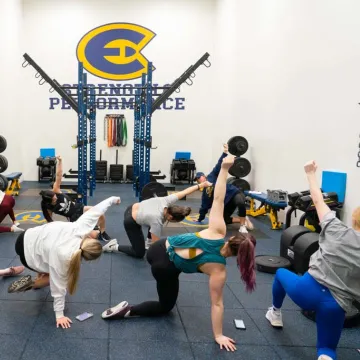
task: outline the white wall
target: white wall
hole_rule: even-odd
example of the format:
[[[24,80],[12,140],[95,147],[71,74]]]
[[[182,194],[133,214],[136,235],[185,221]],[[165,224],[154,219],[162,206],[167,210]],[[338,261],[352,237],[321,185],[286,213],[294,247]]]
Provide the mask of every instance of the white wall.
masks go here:
[[[7,158],[9,166],[4,175],[14,171],[23,171],[23,158],[21,152],[22,148],[21,143],[22,138],[19,132],[19,128],[22,122],[26,120],[26,115],[22,111],[23,102],[21,86],[21,81],[19,68],[21,68],[20,45],[21,37],[22,15],[21,0],[0,0],[0,22],[1,46],[0,67],[2,70],[1,78],[0,95],[1,102],[0,111],[0,135],[3,135],[7,140],[7,149],[1,154]]]
[[[344,218],[349,222],[352,209],[359,204],[359,170],[356,166],[359,137],[360,95],[360,40],[358,36],[360,28],[357,14],[360,10],[359,1],[317,0],[292,1],[282,0],[273,1],[259,0],[253,1],[223,0],[218,2],[218,14],[216,51],[213,61],[218,62],[224,77],[220,80],[223,85],[227,84],[231,98],[224,98],[223,117],[229,119],[228,128],[247,137],[251,146],[250,151],[245,156],[250,158],[253,166],[253,185],[260,190],[281,188],[290,192],[303,190],[308,187],[303,174],[303,163],[314,158],[319,164],[319,182],[322,169],[334,168],[347,172],[348,176],[346,203]],[[219,143],[222,137],[218,135]]]
[[[84,34],[95,27],[112,22],[131,22],[150,28],[158,35],[145,49],[143,54],[156,65],[153,82],[162,85],[173,80],[207,50],[210,54],[211,68],[199,68],[193,87],[183,85],[179,95],[186,98],[186,111],[156,111],[152,123],[153,143],[160,148],[152,152],[151,169],[160,169],[167,174],[175,150],[191,151],[199,170],[209,171],[221,153],[221,144],[233,135],[243,135],[249,140],[250,148],[245,156],[251,160],[253,170],[248,178],[256,190],[281,188],[290,192],[306,189],[307,185],[303,172],[303,164],[311,158],[319,162],[319,182],[322,169],[336,168],[348,173],[346,205],[344,219],[349,222],[351,209],[356,206],[359,196],[357,167],[360,69],[359,2],[355,0],[278,1],[256,0],[251,2],[243,0],[165,1],[117,1],[23,0],[23,24],[21,52],[27,52],[53,77],[64,83],[77,83],[77,60],[75,54],[77,43]],[[77,152],[71,149],[77,135],[77,117],[72,110],[49,110],[48,85],[38,86],[34,70],[30,68],[22,69],[14,38],[18,38],[21,14],[18,1],[2,2],[13,15],[7,16],[3,10],[1,24],[8,35],[6,45],[10,52],[6,60],[5,84],[14,90],[14,78],[21,79],[23,99],[2,96],[10,106],[1,108],[2,130],[9,139],[21,140],[22,160],[16,151],[11,154],[11,165],[22,169],[27,180],[37,179],[35,161],[40,147],[54,147],[63,155],[66,168],[77,168]],[[110,111],[98,111],[98,150],[103,149],[103,157],[111,163],[115,161],[115,149],[108,149],[103,142],[103,116]],[[129,134],[129,146],[119,149],[119,163],[131,163],[133,111],[126,111]],[[111,82],[89,75],[88,82],[97,84]],[[16,128],[5,123],[4,119],[18,120]],[[20,109],[25,116],[18,118],[13,109]]]
[[[77,68],[76,47],[82,36],[95,27],[112,22],[126,22],[139,24],[153,30],[157,35],[143,51],[144,55],[153,62],[156,69],[153,74],[153,82],[162,85],[172,82],[206,52],[213,53],[213,25],[215,21],[215,0],[172,2],[161,0],[149,2],[145,1],[128,2],[122,1],[72,1],[54,0],[50,1],[24,0],[24,44],[23,51],[29,53],[48,74],[60,82],[73,84],[77,82]],[[192,88],[184,84],[178,97],[185,97],[185,111],[156,111],[152,118],[153,145],[159,148],[151,153],[151,170],[162,170],[167,176],[175,151],[191,151],[199,167],[209,167],[212,159],[207,156],[208,150],[201,147],[203,140],[198,130],[210,127],[212,107],[208,100],[214,71],[203,67],[197,71]],[[25,106],[32,121],[23,122],[23,134],[30,132],[34,135],[31,144],[27,139],[27,157],[31,159],[24,169],[28,179],[35,179],[37,175],[33,161],[38,155],[39,147],[55,147],[58,153],[63,154],[65,168],[77,168],[77,151],[70,148],[75,143],[77,131],[77,117],[73,110],[49,110],[49,85],[37,86],[34,69],[27,68],[21,72],[28,87],[30,96],[26,99]],[[104,119],[105,113],[125,113],[128,127],[128,147],[119,149],[119,164],[130,164],[133,146],[133,110],[97,110],[97,158],[99,158],[99,150],[103,149],[103,159],[115,164],[115,148],[109,149],[103,140]],[[89,74],[88,83],[99,84],[112,82]],[[138,83],[142,80],[138,79],[126,83]]]

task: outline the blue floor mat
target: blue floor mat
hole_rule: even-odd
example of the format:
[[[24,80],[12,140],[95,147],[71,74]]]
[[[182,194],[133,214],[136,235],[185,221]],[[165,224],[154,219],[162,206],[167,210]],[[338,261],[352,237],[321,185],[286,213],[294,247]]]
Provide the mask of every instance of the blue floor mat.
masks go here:
[[[131,304],[157,299],[156,283],[146,259],[136,259],[120,253],[104,253],[101,258],[91,263],[83,261],[81,269],[78,290],[73,296],[67,295],[65,312],[74,322],[70,329],[56,329],[52,297],[48,288],[16,294],[7,294],[7,288],[15,278],[0,278],[0,360],[42,360],[67,358],[80,360],[117,359],[143,359],[176,360],[199,359],[289,360],[298,359],[305,360],[316,359],[316,325],[302,315],[297,306],[289,299],[285,299],[283,311],[284,330],[273,329],[265,318],[266,309],[272,304],[271,291],[274,275],[257,272],[257,288],[253,294],[246,293],[235,258],[227,258],[227,283],[224,289],[224,312],[223,333],[236,341],[237,350],[235,354],[220,349],[213,339],[211,323],[211,305],[209,294],[208,276],[204,274],[181,274],[178,301],[171,313],[161,318],[136,318],[104,321],[101,317],[102,311],[125,300]],[[129,244],[123,225],[124,210],[136,200],[131,184],[97,184],[95,196],[89,199],[89,205],[93,205],[110,196],[121,196],[122,202],[120,206],[111,207],[106,215],[107,233],[121,244]],[[257,238],[256,255],[279,255],[281,231],[271,229],[269,220],[266,216],[253,219],[255,229],[252,233]],[[338,352],[339,360],[356,360],[360,356],[356,350],[360,333],[359,329],[345,329],[340,340]],[[0,268],[21,264],[19,258],[15,253],[15,244],[18,234],[4,233],[0,235]],[[40,210],[40,199],[35,196],[24,196],[16,197],[16,211]],[[169,236],[179,233],[201,231],[202,227],[185,224],[170,224],[164,228],[164,235]],[[48,184],[25,182],[22,190],[48,188]],[[200,200],[189,199],[179,204],[192,206],[194,213],[198,212]],[[94,313],[93,317],[83,322],[76,321],[76,316],[86,311]],[[245,320],[246,330],[237,330],[234,325],[234,318]],[[228,227],[227,237],[235,235],[238,230],[235,224]],[[26,221],[21,226],[26,229],[37,225]],[[35,274],[26,269],[23,274]]]

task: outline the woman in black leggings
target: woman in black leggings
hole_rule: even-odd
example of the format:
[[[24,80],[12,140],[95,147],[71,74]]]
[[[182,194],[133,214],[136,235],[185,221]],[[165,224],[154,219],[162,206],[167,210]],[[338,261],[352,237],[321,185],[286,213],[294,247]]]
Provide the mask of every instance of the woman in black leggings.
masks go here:
[[[237,350],[233,340],[223,335],[222,321],[224,308],[223,303],[223,290],[226,280],[226,257],[236,256],[241,275],[241,279],[245,282],[247,291],[252,292],[255,287],[255,260],[254,256],[256,240],[252,235],[240,232],[225,242],[226,228],[223,216],[227,173],[234,160],[234,156],[228,156],[223,160],[220,172],[215,188],[214,200],[209,219],[209,228],[197,233],[187,233],[164,238],[149,247],[147,259],[151,266],[151,270],[157,284],[158,301],[147,301],[137,305],[129,305],[126,301],[106,310],[102,314],[103,319],[116,318],[130,318],[134,316],[161,316],[171,311],[177,300],[179,289],[179,276],[181,272],[192,273],[200,272],[208,275],[211,300],[211,315],[213,332],[215,340],[219,345],[229,351]]]
[[[146,246],[160,239],[163,227],[165,222],[179,222],[183,221],[185,217],[189,215],[191,211],[191,207],[186,207],[174,205],[175,202],[194,192],[203,188],[211,186],[207,181],[201,184],[192,186],[180,192],[164,197],[155,197],[129,206],[126,210],[124,216],[124,227],[130,241],[131,245],[119,245],[116,239],[112,240],[103,247],[103,252],[121,252],[137,258],[143,258],[145,254]],[[143,233],[142,226],[146,226],[149,228],[148,233],[148,239],[146,243]]]

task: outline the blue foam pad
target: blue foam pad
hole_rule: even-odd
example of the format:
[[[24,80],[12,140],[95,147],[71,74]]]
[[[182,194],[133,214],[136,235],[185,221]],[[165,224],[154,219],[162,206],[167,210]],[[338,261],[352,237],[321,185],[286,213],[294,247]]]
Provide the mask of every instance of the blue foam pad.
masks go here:
[[[267,199],[267,193],[263,193],[257,194],[258,193],[253,193],[250,191],[244,191],[244,194],[254,199],[265,203],[274,207],[283,208],[287,207],[287,202],[274,202]]]
[[[189,152],[176,152],[175,155],[175,160],[181,159],[190,160],[191,156],[191,153]]]
[[[23,174],[20,172],[13,172],[13,173],[6,175],[6,178],[9,180],[13,180],[19,178],[21,178],[19,177]]]
[[[40,157],[55,157],[55,148],[41,148],[40,151]]]
[[[336,192],[338,195],[338,201],[342,203],[344,202],[345,198],[346,189],[347,173],[338,171],[332,171],[328,170],[330,171],[323,171],[322,174],[322,183],[321,187],[324,193],[325,192]]]

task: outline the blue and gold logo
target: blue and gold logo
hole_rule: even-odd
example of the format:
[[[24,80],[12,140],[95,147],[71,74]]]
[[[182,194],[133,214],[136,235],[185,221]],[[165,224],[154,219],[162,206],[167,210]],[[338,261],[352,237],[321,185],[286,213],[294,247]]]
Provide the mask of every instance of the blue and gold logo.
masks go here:
[[[37,224],[41,224],[46,223],[46,220],[43,215],[42,211],[34,210],[29,210],[27,211],[15,214],[15,217],[16,221],[23,222],[32,222]]]
[[[184,219],[184,220],[180,222],[186,226],[193,226],[203,228],[207,228],[209,225],[209,215],[207,214],[204,220],[200,222],[196,221],[199,217],[199,213],[193,213],[195,214],[191,214]]]
[[[113,23],[98,27],[90,31],[82,37],[77,46],[77,55],[78,61],[82,62],[85,69],[95,76],[111,80],[129,80],[138,78],[147,71],[148,61],[141,52],[144,48],[157,34],[144,27],[135,24],[123,23]]]

